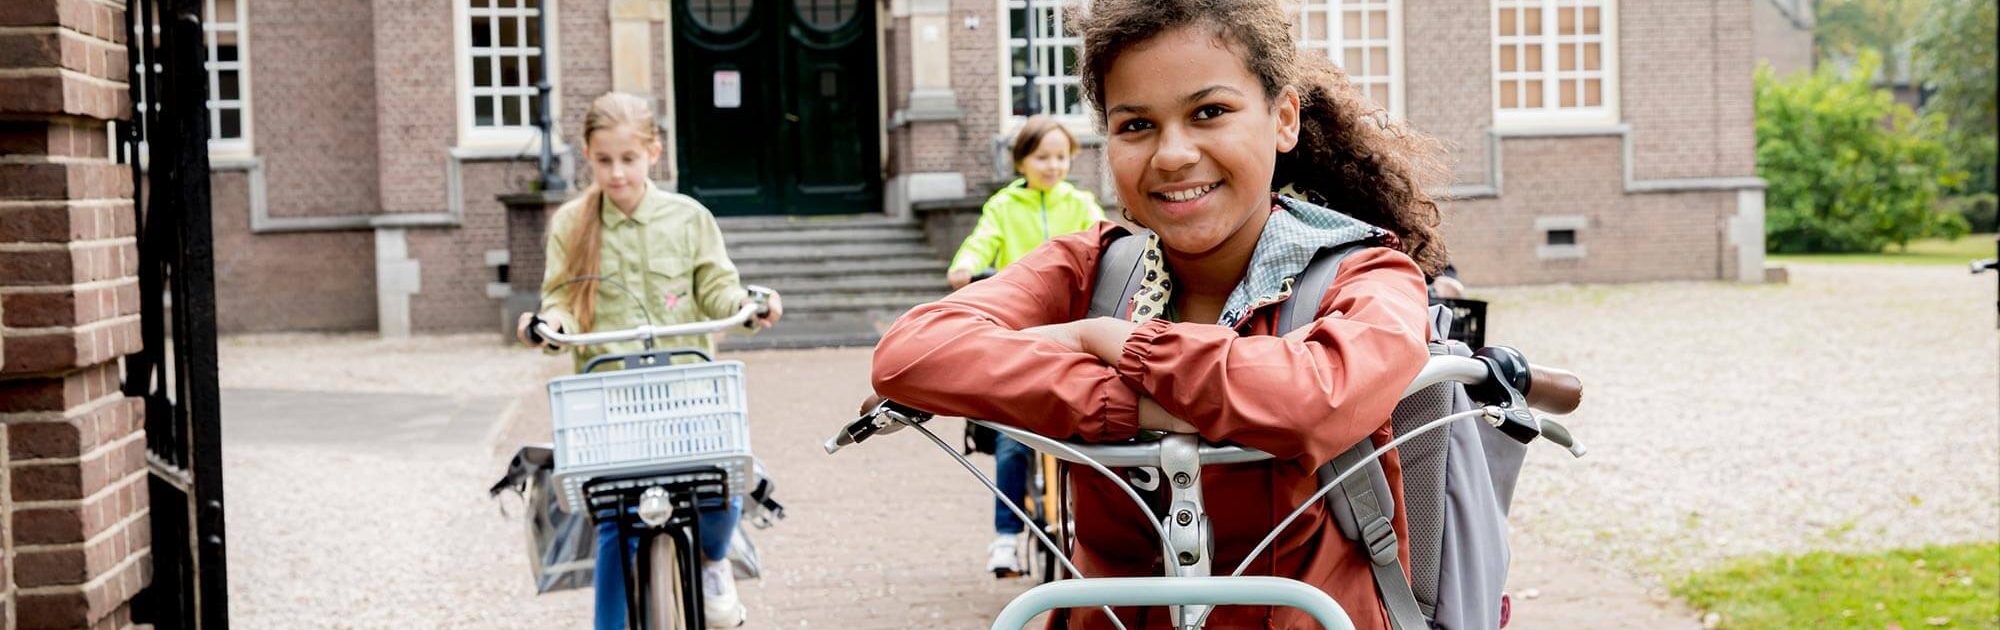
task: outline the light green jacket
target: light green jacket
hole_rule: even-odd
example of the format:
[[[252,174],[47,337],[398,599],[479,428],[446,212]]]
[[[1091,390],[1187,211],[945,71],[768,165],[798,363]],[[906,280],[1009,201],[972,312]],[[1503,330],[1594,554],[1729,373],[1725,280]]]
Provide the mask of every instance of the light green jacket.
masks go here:
[[[690,197],[661,190],[649,184],[645,196],[629,217],[606,198],[601,201],[599,214],[602,224],[600,267],[593,326],[585,331],[568,308],[569,292],[581,284],[568,284],[561,270],[571,254],[565,244],[585,205],[581,198],[563,205],[549,221],[541,310],[544,317],[561,323],[564,332],[623,330],[646,324],[665,325],[722,318],[734,314],[748,294],[726,253],[722,233],[710,211]],[[603,354],[639,351],[643,345],[632,342],[575,348],[576,367],[579,371],[590,358]],[[690,347],[714,353],[714,344],[708,335],[656,339],[655,349]]]
[[[972,233],[965,239],[953,259],[949,269],[977,272],[988,267],[999,269],[1011,264],[1051,238],[1091,228],[1104,219],[1103,211],[1091,193],[1062,181],[1046,193],[1028,188],[1024,179],[1017,179],[990,198],[983,207],[980,219]]]

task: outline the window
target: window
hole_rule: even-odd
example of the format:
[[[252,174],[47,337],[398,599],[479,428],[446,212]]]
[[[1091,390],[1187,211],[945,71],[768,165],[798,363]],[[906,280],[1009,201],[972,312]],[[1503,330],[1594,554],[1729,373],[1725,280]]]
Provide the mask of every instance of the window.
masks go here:
[[[206,0],[207,21],[204,26],[207,51],[208,100],[211,151],[249,153],[249,100],[244,8],[239,0]]]
[[[541,113],[537,85],[542,79],[541,3],[547,0],[460,0],[461,16],[458,29],[460,145],[495,145],[526,150],[540,137],[535,125]],[[547,7],[553,20],[554,5]]]
[[[207,106],[209,118],[209,149],[211,154],[244,157],[250,156],[251,120],[247,28],[241,0],[205,0],[204,43],[206,48]],[[142,50],[132,60],[131,72],[134,77],[143,76],[149,62],[156,73],[163,69],[159,61],[146,59]],[[134,111],[158,110],[158,104],[151,101],[146,81],[137,81],[138,99]],[[156,45],[161,35],[160,24],[154,23],[145,26]],[[143,145],[146,132],[142,120],[136,122],[141,140],[141,162],[144,155]]]
[[[1305,0],[1291,9],[1294,13],[1294,35],[1300,49],[1325,55],[1346,72],[1353,84],[1378,105],[1400,116],[1402,111],[1401,0]]]
[[[1496,125],[1521,125],[1582,123],[1608,124],[1617,122],[1616,4],[1614,0],[1496,0],[1494,17]]]
[[[1082,102],[1079,80],[1075,74],[1081,40],[1066,28],[1062,14],[1063,0],[1007,0],[1006,57],[1003,61],[1007,79],[1005,97],[1013,117],[1028,116],[1029,90],[1025,77],[1031,64],[1035,67],[1033,89],[1039,92],[1040,112],[1062,117],[1086,118],[1089,113]],[[1032,61],[1027,43],[1032,26],[1033,49]]]

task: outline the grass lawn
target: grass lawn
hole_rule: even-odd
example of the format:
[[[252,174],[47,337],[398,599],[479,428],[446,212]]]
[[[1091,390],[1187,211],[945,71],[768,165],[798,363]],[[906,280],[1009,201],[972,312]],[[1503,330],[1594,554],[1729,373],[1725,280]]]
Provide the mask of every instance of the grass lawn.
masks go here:
[[[1675,593],[1700,610],[1721,615],[1721,628],[1737,629],[1842,628],[2000,628],[2000,543],[1977,543],[1868,554],[1809,553],[1797,556],[1752,558],[1686,578],[1672,587]]]
[[[1927,239],[1910,242],[1907,251],[1899,250],[1891,244],[1884,253],[1828,254],[1771,254],[1767,259],[1772,262],[1929,265],[1946,265],[1964,267],[1974,259],[1994,258],[1995,252],[1995,234],[1973,234],[1949,241],[1942,239]]]

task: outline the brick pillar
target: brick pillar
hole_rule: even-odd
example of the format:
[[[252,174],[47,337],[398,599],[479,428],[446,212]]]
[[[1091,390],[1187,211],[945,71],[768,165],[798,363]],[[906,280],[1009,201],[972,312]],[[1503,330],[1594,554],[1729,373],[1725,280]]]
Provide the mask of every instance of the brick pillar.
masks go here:
[[[141,400],[122,395],[117,360],[140,346],[131,172],[114,161],[106,125],[130,112],[122,3],[118,0],[8,0],[0,3],[0,430],[0,584],[0,630],[130,627],[129,599],[150,580],[150,548]]]

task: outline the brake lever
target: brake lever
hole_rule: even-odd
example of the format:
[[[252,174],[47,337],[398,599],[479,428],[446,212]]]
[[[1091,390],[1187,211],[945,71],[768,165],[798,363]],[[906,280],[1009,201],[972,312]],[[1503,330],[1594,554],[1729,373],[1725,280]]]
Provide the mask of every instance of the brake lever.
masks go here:
[[[908,425],[928,421],[934,415],[888,400],[883,400],[867,413],[853,420],[822,446],[829,455],[846,446],[858,443],[876,435],[893,433]]]

